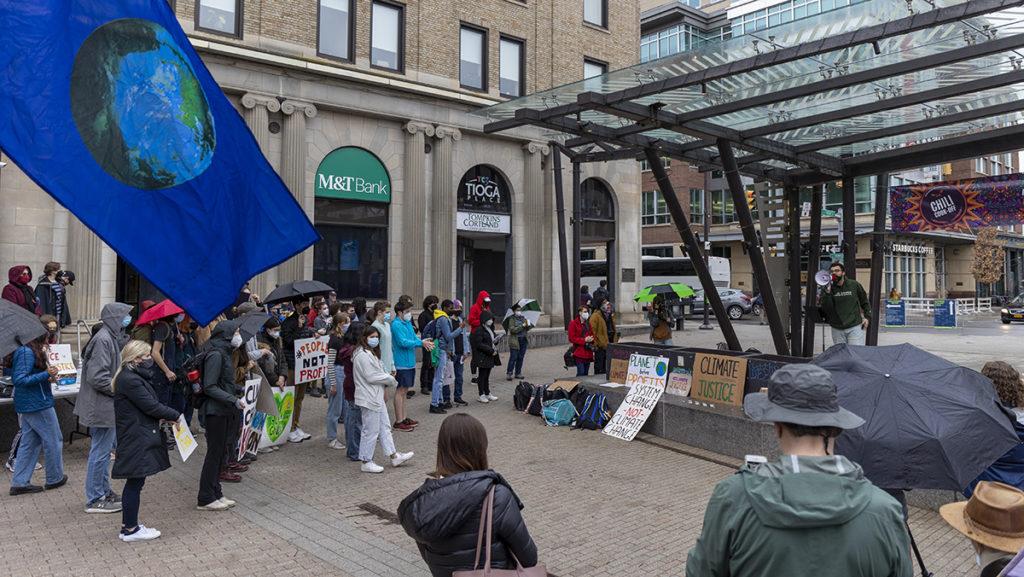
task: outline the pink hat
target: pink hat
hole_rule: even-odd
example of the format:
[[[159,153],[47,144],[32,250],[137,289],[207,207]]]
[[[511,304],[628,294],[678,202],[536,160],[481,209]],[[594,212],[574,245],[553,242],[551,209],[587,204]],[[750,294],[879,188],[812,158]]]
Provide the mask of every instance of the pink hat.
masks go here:
[[[463,309],[463,305],[461,301],[458,299],[454,299],[453,302],[453,310],[456,310]]]

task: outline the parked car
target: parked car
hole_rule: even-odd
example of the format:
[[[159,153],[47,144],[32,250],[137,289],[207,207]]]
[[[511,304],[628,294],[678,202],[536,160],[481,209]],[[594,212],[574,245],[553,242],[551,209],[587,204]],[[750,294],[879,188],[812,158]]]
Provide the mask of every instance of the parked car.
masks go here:
[[[1024,322],[1024,293],[1006,303],[1000,311],[1001,321],[1004,324],[1009,324],[1014,321]]]
[[[744,315],[754,312],[754,307],[752,298],[741,290],[729,287],[718,288],[719,295],[730,319],[735,320],[739,320]],[[703,314],[704,299],[703,290],[697,289],[695,293],[692,310],[693,314]]]

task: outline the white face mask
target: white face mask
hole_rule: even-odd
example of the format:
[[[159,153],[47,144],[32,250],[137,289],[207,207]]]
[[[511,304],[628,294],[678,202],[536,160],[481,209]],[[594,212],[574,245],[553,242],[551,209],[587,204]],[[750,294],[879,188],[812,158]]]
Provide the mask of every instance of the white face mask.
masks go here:
[[[490,327],[492,327],[494,323],[493,319],[489,320],[488,320],[486,324]]]
[[[184,320],[185,316],[184,314],[180,314],[175,317],[175,323],[180,323]]]
[[[268,335],[272,338],[275,339],[279,338],[280,334],[280,331],[274,330],[276,331],[268,331]]]
[[[407,322],[411,322],[413,314],[408,312],[403,315],[403,320]]]
[[[367,343],[370,348],[377,348],[379,345],[380,341],[379,337],[371,337],[367,339]]]
[[[342,332],[344,335],[348,331],[350,324],[344,324],[346,325],[342,325]]]
[[[589,319],[590,315],[590,313],[588,312],[581,312],[580,314],[580,318],[585,321]]]
[[[231,346],[234,348],[238,348],[243,344],[242,336],[237,333],[232,336],[231,342]]]
[[[329,317],[330,313],[329,312],[329,308],[324,307],[320,311],[321,316],[326,318]]]

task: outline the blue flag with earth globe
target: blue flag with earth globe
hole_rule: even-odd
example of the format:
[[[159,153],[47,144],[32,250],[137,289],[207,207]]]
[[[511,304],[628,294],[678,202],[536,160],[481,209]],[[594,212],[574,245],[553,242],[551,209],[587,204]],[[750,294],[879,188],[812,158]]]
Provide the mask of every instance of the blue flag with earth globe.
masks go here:
[[[302,209],[263,156],[253,136],[189,43],[166,0],[0,0],[0,146],[23,171],[162,291],[204,325],[233,303],[246,280],[310,246],[320,238]]]

